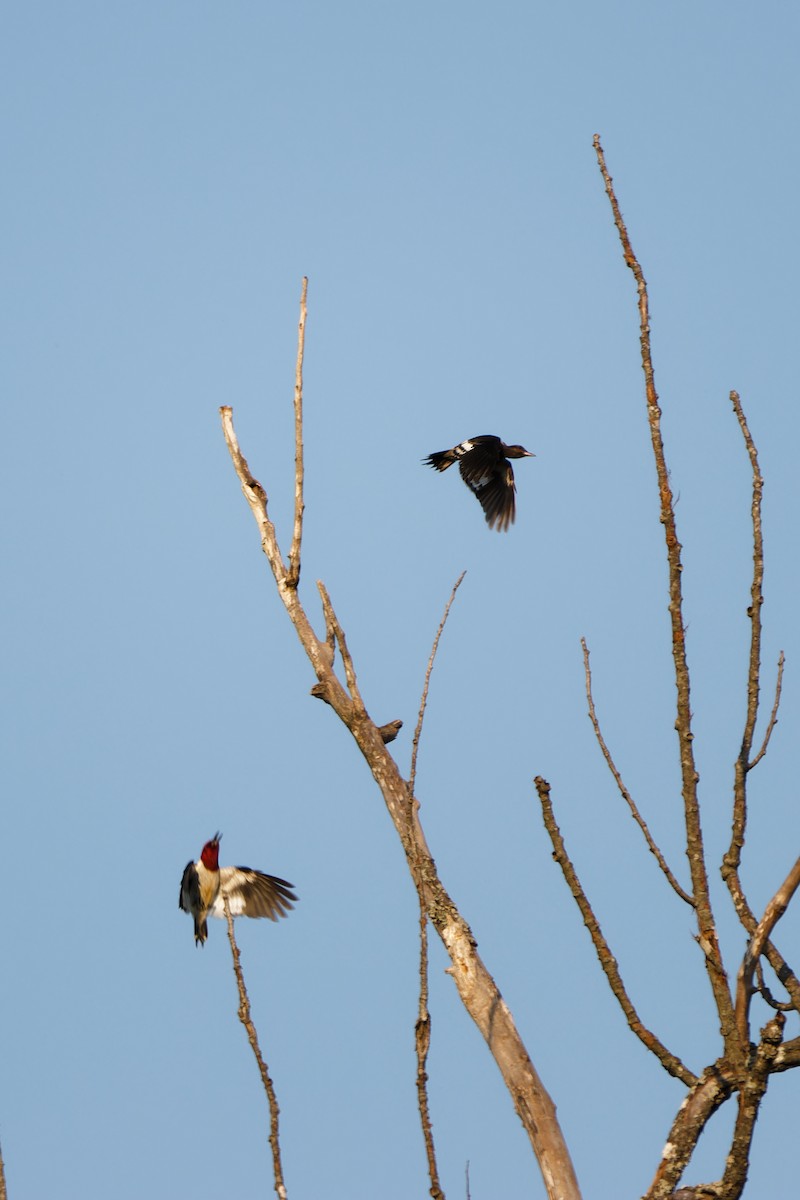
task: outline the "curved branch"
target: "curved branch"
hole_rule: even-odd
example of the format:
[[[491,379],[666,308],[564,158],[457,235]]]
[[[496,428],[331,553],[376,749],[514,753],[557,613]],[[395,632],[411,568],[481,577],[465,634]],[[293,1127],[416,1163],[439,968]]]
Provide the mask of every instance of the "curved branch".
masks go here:
[[[747,1049],[739,1043],[733,1012],[733,1006],[722,959],[711,902],[704,850],[697,785],[699,778],[694,757],[689,673],[682,612],[681,549],[677,534],[673,499],[661,432],[661,415],[655,383],[650,341],[649,308],[647,285],[640,265],[634,253],[606,165],[599,135],[594,136],[594,146],[626,262],[634,275],[638,297],[641,359],[644,376],[648,419],[659,488],[661,522],[664,526],[669,580],[669,608],[672,638],[672,650],[677,697],[676,731],[678,735],[687,850],[700,943],[703,947],[707,974],[716,1006],[726,1053],[741,1064]]]
[[[585,685],[590,718],[599,746],[611,773],[623,798],[627,804],[634,819],[640,828],[650,851],[655,857],[662,871],[670,885],[679,897],[690,906],[694,908],[694,900],[681,886],[672,872],[653,838],[632,797],[626,787],[609,751],[602,734],[596,712],[592,691],[592,680],[588,648],[585,638],[581,638],[585,675]]]
[[[749,1009],[753,988],[753,976],[755,968],[773,929],[785,912],[800,883],[800,858],[798,858],[781,886],[767,905],[763,916],[752,936],[737,975],[737,983],[735,1013],[740,1035],[743,1039],[749,1038]]]
[[[542,808],[544,824],[553,844],[553,857],[558,864],[577,904],[593,942],[600,963],[613,994],[620,1005],[630,1028],[650,1052],[656,1056],[666,1070],[689,1087],[696,1086],[697,1078],[642,1022],[626,991],[616,962],[566,851],[562,835],[555,819],[551,800],[549,783],[541,777],[536,777],[534,782]]]

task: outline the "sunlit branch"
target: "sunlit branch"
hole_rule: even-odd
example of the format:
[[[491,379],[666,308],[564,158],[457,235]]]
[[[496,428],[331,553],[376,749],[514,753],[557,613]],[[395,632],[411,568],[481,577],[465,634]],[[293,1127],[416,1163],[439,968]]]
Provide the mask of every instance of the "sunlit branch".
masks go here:
[[[322,582],[318,580],[317,585],[321,598],[327,633],[327,644],[330,645],[332,632],[338,644],[350,695],[359,708],[363,709],[364,705],[359,691],[356,673],[352,658],[348,649],[344,632],[334,611],[327,590]]]
[[[445,1200],[445,1195],[441,1188],[430,1116],[427,1089],[427,1061],[431,1036],[431,1020],[428,1004],[428,955],[427,912],[424,895],[421,891],[419,897],[420,908],[419,921],[420,944],[418,1017],[415,1026],[415,1045],[417,1061],[416,1083],[419,1113],[427,1157],[430,1182],[429,1193],[434,1200]]]
[[[742,1039],[749,1038],[749,1007],[753,988],[752,983],[755,966],[773,929],[785,912],[800,883],[800,858],[798,858],[781,886],[767,905],[763,916],[752,936],[737,975],[736,1003],[735,1010],[737,1023]]]
[[[601,731],[592,694],[592,680],[588,647],[585,639],[581,638],[585,673],[585,685],[590,718],[599,746],[615,782],[633,817],[642,832],[650,852],[654,855],[663,873],[676,894],[689,905],[694,907],[694,900],[681,886],[667,864],[652,836],[633,799],[625,785],[610,753]]]
[[[689,675],[682,610],[681,549],[677,534],[673,499],[661,432],[661,415],[655,383],[650,340],[649,305],[646,281],[631,244],[606,164],[599,136],[594,136],[594,147],[626,263],[634,275],[638,298],[641,360],[644,375],[648,420],[657,475],[660,503],[660,520],[664,527],[669,579],[669,607],[677,701],[675,729],[678,735],[687,850],[699,937],[705,949],[704,959],[727,1053],[741,1062],[746,1054],[746,1047],[738,1044],[731,997],[723,964],[710,897],[697,789],[699,777],[694,757]]]
[[[674,1191],[686,1168],[708,1121],[733,1093],[734,1080],[726,1063],[721,1060],[707,1068],[693,1086],[680,1107],[671,1127],[655,1177],[643,1200],[668,1200],[678,1195],[686,1196],[700,1194],[692,1189]]]
[[[303,370],[308,280],[305,276],[302,282],[294,396],[295,438],[295,496],[293,534],[287,576],[287,581],[290,586],[297,588],[300,575],[300,560],[304,506],[303,405]]]
[[[751,586],[751,599],[748,611],[751,631],[747,681],[746,715],[741,744],[734,770],[734,797],[731,842],[722,867],[723,879],[739,869],[747,819],[747,800],[746,777],[750,767],[750,757],[758,711],[759,697],[764,565],[761,509],[763,482],[759,467],[757,452],[737,392],[731,391],[730,397],[743,437],[751,466],[752,476],[751,514],[753,549],[753,572]]]
[[[354,666],[342,631],[324,587],[320,587],[326,626],[326,640],[319,640],[298,597],[298,589],[289,583],[267,512],[265,491],[253,478],[236,439],[230,406],[220,410],[225,438],[243,493],[259,529],[262,548],[270,563],[280,598],[319,680],[312,692],[327,702],[352,735],[378,786],[403,847],[418,894],[425,897],[427,916],[440,937],[452,964],[449,971],[464,1005],[490,1049],[534,1151],[550,1200],[580,1200],[580,1191],[569,1151],[559,1124],[554,1103],[542,1083],[496,983],[480,957],[473,934],[442,883],[429,850],[415,805],[409,805],[409,789],[386,745],[388,729],[376,726],[366,711],[358,691]],[[333,646],[339,643],[350,695],[333,672]]]
[[[272,1152],[275,1191],[280,1200],[286,1200],[287,1194],[283,1177],[279,1139],[279,1109],[272,1081],[260,1049],[256,1030],[251,1018],[249,999],[241,966],[239,949],[235,939],[233,918],[231,914],[227,895],[222,892],[223,903],[239,996],[238,1016],[246,1030],[249,1042],[255,1058],[269,1105],[270,1113],[270,1133],[269,1140]]]
[[[737,1112],[733,1135],[720,1188],[720,1196],[736,1198],[742,1195],[747,1178],[752,1140],[756,1122],[777,1052],[781,1042],[785,1019],[783,1013],[777,1013],[761,1031],[761,1036],[750,1066],[746,1082],[737,1091]]]
[[[561,869],[568,886],[577,904],[594,945],[597,956],[611,989],[621,1008],[632,1031],[657,1058],[668,1072],[690,1087],[697,1083],[697,1077],[646,1028],[640,1018],[626,991],[615,959],[602,932],[598,921],[582,887],[574,867],[566,852],[564,841],[555,819],[550,794],[550,784],[540,776],[534,782],[542,808],[544,824],[553,844],[553,857]]]

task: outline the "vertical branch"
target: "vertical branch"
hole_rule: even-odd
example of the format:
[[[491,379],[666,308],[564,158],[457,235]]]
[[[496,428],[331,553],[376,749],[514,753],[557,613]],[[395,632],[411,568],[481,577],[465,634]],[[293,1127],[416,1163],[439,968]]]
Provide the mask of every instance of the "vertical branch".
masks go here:
[[[431,1184],[430,1193],[433,1200],[446,1200],[440,1184],[427,1095],[427,1062],[431,1033],[431,1021],[428,1006],[428,951],[427,914],[424,896],[421,892],[419,897],[420,907],[419,925],[420,933],[420,961],[419,970],[420,986],[417,1021],[415,1027],[415,1043],[417,1059],[417,1073],[416,1077],[418,1104]]]
[[[701,947],[727,1053],[741,1061],[746,1049],[738,1044],[733,1016],[732,1000],[725,973],[710,898],[707,870],[705,861],[697,786],[699,778],[694,757],[690,696],[690,678],[686,653],[684,624],[682,615],[681,548],[677,535],[674,506],[661,432],[661,412],[655,385],[650,340],[648,289],[641,267],[634,253],[606,165],[599,135],[595,135],[594,146],[626,262],[636,282],[640,323],[640,346],[645,385],[648,421],[657,474],[660,502],[660,521],[664,525],[669,579],[669,608],[672,637],[672,649],[677,696],[676,730],[678,734],[687,850]]]
[[[723,1197],[739,1198],[744,1190],[747,1177],[753,1135],[762,1100],[766,1093],[769,1076],[781,1042],[785,1020],[783,1013],[777,1013],[761,1031],[761,1035],[746,1082],[739,1090],[737,1098],[737,1112],[731,1144],[719,1193]]]
[[[0,1200],[7,1200],[7,1193],[3,1159],[2,1157],[2,1153],[0,1150]]]
[[[249,999],[240,962],[240,953],[235,938],[233,921],[227,896],[223,892],[223,903],[239,996],[238,1016],[246,1030],[249,1042],[255,1058],[269,1105],[270,1113],[270,1133],[269,1140],[272,1151],[275,1191],[280,1200],[288,1200],[283,1177],[279,1139],[279,1109],[272,1081],[260,1049],[256,1030],[251,1018]]]
[[[295,497],[293,533],[289,559],[287,582],[289,586],[296,589],[299,583],[302,530],[304,507],[303,489],[304,484],[303,431],[303,370],[308,280],[305,276],[302,283],[294,397],[295,437]]]
[[[409,795],[413,797],[415,784],[417,757],[432,670],[438,648],[439,641],[442,634],[458,589],[467,573],[465,569],[458,578],[453,587],[436,634],[427,666],[418,717],[412,744],[412,752],[409,779]]]
[[[737,392],[731,391],[730,397],[743,437],[751,465],[753,481],[751,512],[753,543],[753,574],[751,586],[751,600],[748,612],[751,628],[751,634],[747,681],[747,698],[745,722],[740,751],[735,764],[733,821],[730,846],[724,860],[723,874],[730,886],[739,886],[737,875],[744,843],[747,814],[746,795],[746,777],[750,767],[750,757],[758,713],[760,678],[764,563],[761,512],[763,485],[756,449]]]
[[[415,1027],[415,1040],[417,1059],[417,1085],[418,1103],[431,1183],[430,1194],[434,1200],[445,1200],[440,1184],[428,1104],[426,1067],[431,1035],[431,1021],[428,1006],[428,967],[427,900],[424,888],[418,885],[420,949],[418,1018]],[[432,671],[440,639],[457,591],[465,576],[464,570],[453,587],[435,636],[427,665],[416,727],[413,739],[410,773],[408,783],[408,793],[411,803],[416,805],[414,794],[417,755]],[[415,882],[421,879],[419,843],[411,836],[415,861]]]

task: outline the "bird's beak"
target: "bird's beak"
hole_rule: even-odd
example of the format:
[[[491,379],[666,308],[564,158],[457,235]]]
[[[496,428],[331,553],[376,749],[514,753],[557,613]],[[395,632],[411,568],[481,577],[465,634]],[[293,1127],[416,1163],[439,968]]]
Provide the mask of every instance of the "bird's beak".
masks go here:
[[[524,456],[534,457],[536,456],[534,452],[526,451],[524,452]]]
[[[219,831],[214,836],[212,840],[214,842],[219,843],[221,839],[222,835]]]

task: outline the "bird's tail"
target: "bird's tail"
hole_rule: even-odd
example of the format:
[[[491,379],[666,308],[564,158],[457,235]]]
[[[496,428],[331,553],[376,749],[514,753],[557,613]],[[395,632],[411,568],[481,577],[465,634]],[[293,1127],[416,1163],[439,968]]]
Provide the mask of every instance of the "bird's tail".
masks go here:
[[[202,945],[206,942],[208,935],[208,929],[207,920],[200,921],[195,916],[194,927],[196,945]]]
[[[427,465],[442,473],[457,461],[457,457],[452,449],[433,453],[422,460],[424,465]]]

